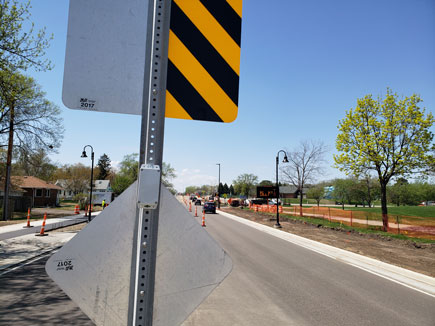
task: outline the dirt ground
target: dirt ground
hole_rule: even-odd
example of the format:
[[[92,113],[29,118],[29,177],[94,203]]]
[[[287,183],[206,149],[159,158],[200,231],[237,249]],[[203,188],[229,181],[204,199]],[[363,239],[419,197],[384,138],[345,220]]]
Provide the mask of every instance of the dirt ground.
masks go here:
[[[417,243],[412,241],[396,239],[380,235],[371,234],[367,234],[339,229],[333,229],[309,224],[299,221],[290,220],[283,218],[279,220],[282,226],[282,230],[310,239],[369,257],[424,274],[435,277],[435,243]],[[273,227],[276,222],[270,220],[274,216],[259,212],[254,212],[248,209],[225,207],[222,211],[266,225]]]

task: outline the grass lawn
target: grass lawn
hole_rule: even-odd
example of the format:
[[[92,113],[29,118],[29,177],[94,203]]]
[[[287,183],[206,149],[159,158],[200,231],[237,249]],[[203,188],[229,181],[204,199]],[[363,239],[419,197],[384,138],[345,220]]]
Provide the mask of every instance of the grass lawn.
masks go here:
[[[388,208],[388,215],[397,215],[412,216],[428,218],[435,220],[435,206],[392,206]],[[381,214],[381,208],[379,207],[370,208],[356,207],[345,207],[345,210],[360,211],[365,211],[370,212],[377,213]]]

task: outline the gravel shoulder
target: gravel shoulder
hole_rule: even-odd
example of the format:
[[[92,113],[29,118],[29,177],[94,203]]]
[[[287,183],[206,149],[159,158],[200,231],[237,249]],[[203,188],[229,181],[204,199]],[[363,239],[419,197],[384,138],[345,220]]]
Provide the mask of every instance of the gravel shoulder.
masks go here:
[[[329,245],[356,253],[427,275],[435,278],[435,244],[417,243],[407,240],[403,240],[372,234],[365,234],[357,232],[340,229],[335,229],[320,227],[298,221],[283,218],[279,220],[282,226],[282,230],[294,234]],[[270,220],[274,216],[260,212],[255,212],[245,209],[226,207],[222,211],[260,223],[272,227],[276,222]]]

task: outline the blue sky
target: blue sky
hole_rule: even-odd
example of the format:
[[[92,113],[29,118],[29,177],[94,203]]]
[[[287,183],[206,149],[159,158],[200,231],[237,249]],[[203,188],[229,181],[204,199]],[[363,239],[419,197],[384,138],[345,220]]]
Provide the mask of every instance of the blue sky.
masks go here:
[[[242,44],[238,119],[228,124],[170,119],[166,119],[165,131],[164,160],[174,167],[178,176],[173,182],[181,192],[187,185],[217,184],[218,168],[216,163],[221,163],[221,181],[229,184],[241,173],[253,173],[261,179],[275,179],[275,156],[279,149],[294,149],[301,140],[322,140],[328,147],[326,171],[319,179],[325,180],[344,175],[332,167],[338,121],[344,117],[346,110],[355,106],[356,100],[368,94],[379,95],[385,94],[387,86],[400,95],[420,94],[424,101],[423,106],[430,112],[435,112],[435,0],[398,0],[332,1],[310,0],[301,1],[285,0],[243,0]],[[61,107],[66,132],[59,154],[51,155],[53,161],[62,164],[83,163],[90,166],[90,161],[79,158],[83,145],[92,144],[97,158],[105,152],[116,165],[124,155],[139,151],[140,116],[70,110],[63,105],[61,99],[68,13],[68,0],[32,0],[32,19],[37,27],[45,26],[55,36],[46,55],[56,65],[52,71],[39,73],[29,71],[47,93],[47,98]]]

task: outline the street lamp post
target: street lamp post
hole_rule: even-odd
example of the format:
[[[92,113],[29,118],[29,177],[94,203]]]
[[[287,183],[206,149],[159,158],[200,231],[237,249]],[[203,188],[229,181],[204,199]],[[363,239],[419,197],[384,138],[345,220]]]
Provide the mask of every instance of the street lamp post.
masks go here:
[[[282,226],[280,225],[279,218],[279,188],[278,175],[279,155],[280,152],[284,153],[284,156],[283,163],[288,163],[288,159],[285,151],[283,150],[279,150],[276,157],[276,197],[277,195],[276,202],[276,208],[277,206],[276,214],[277,220],[275,225],[273,226],[276,228],[281,228]]]
[[[91,220],[92,206],[92,200],[93,182],[93,174],[94,158],[94,154],[93,147],[90,145],[86,145],[83,149],[83,151],[81,157],[84,158],[88,157],[86,153],[86,147],[90,147],[91,149],[91,175],[90,188],[89,203],[89,207],[88,222],[92,221]]]
[[[217,190],[218,194],[218,209],[220,209],[220,165],[221,167],[220,163],[215,164],[219,166],[218,182],[218,192]]]

